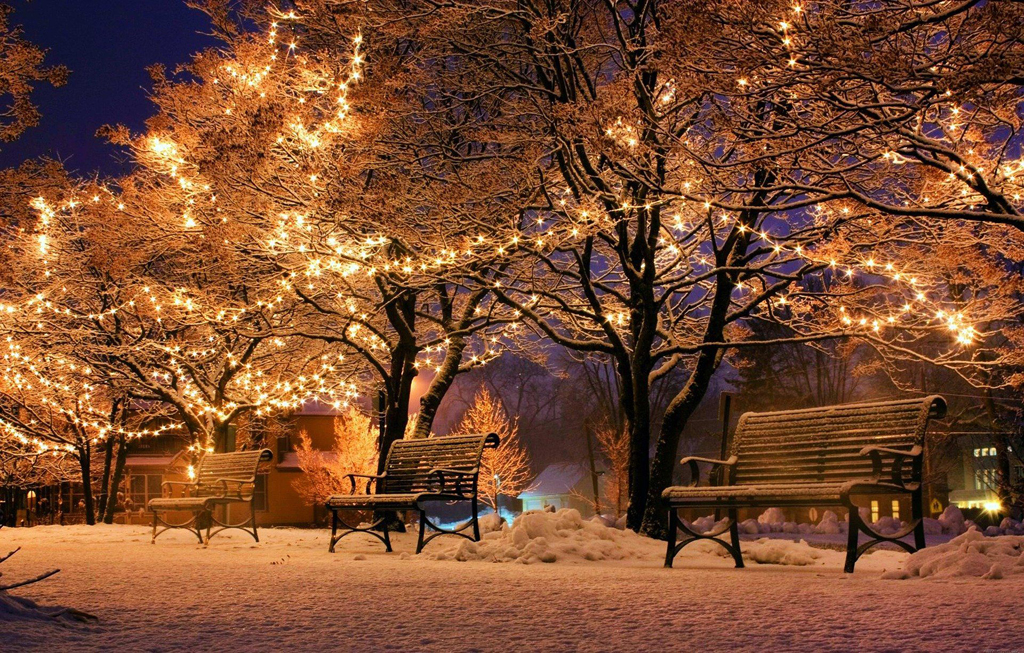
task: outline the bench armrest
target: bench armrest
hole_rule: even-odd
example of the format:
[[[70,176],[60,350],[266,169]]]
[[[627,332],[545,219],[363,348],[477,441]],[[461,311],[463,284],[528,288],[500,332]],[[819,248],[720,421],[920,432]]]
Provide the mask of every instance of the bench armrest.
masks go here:
[[[370,487],[374,482],[378,482],[386,477],[386,474],[375,475],[351,473],[345,475],[344,478],[348,479],[351,484],[350,494],[356,494],[356,479],[361,478],[368,479],[365,488],[365,493],[370,495]]]
[[[214,480],[214,485],[220,485],[223,489],[223,496],[227,497],[229,491],[228,484],[235,484],[235,491],[239,499],[242,499],[242,488],[246,485],[254,485],[255,481],[243,481],[235,479],[221,479],[223,478]]]
[[[439,491],[444,491],[446,482],[446,476],[454,478],[454,490],[456,494],[462,494],[462,488],[464,480],[469,480],[471,487],[475,486],[479,472],[478,470],[471,471],[440,468],[436,468],[431,470],[428,474],[437,476],[440,486]]]
[[[191,490],[198,488],[198,483],[194,481],[163,481],[161,484],[161,494],[165,497],[170,486],[182,486],[186,488],[186,494]]]
[[[738,461],[738,457],[734,455],[726,460],[721,460],[695,456],[689,456],[682,459],[681,464],[689,465],[691,476],[689,486],[694,487],[699,484],[700,474],[698,463],[706,463],[712,466],[709,476],[719,469],[726,467],[730,467]]]
[[[907,487],[908,483],[915,483],[919,480],[923,455],[923,447],[916,445],[908,450],[900,450],[872,445],[864,447],[860,452],[860,456],[869,456],[872,461],[874,481],[880,482],[884,473],[882,455],[888,455],[893,457],[890,473],[890,483],[900,487]],[[904,478],[904,464],[907,458],[911,459],[911,473],[910,478]]]

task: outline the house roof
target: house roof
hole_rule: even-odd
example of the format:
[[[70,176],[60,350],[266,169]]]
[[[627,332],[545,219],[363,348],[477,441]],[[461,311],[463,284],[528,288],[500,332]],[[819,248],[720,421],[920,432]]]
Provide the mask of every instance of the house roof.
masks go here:
[[[133,468],[138,468],[142,467],[151,468],[165,469],[171,466],[176,456],[170,455],[131,455],[126,457],[125,462],[126,467]]]
[[[568,494],[585,478],[587,472],[583,465],[576,463],[562,463],[549,464],[536,478],[531,489],[519,495],[519,498],[531,498],[545,496]]]

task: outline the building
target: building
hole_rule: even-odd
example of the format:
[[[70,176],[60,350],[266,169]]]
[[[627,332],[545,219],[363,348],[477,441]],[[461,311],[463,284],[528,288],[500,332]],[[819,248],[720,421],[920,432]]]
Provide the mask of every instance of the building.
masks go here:
[[[565,462],[548,465],[536,478],[531,489],[519,495],[523,511],[531,510],[573,508],[578,510],[585,516],[594,514],[594,487],[590,471],[585,465]],[[599,491],[601,486],[599,476]]]
[[[333,447],[335,415],[313,407],[293,415],[282,423],[276,434],[258,433],[248,435],[273,453],[273,461],[262,466],[256,480],[254,498],[258,526],[283,525],[305,526],[324,523],[326,514],[323,508],[311,505],[301,497],[294,484],[303,474],[295,451],[299,432],[306,432],[314,448],[328,451]],[[153,515],[146,510],[149,500],[162,496],[164,481],[179,481],[187,479],[189,461],[184,440],[179,436],[167,434],[158,437],[134,441],[129,444],[122,482],[118,491],[115,522],[149,524]],[[8,508],[10,524],[50,523],[59,520],[70,524],[84,519],[84,495],[81,483],[62,483],[58,486],[26,490],[4,502]],[[224,441],[217,443],[217,451],[235,451],[237,431],[233,426]],[[242,427],[260,429],[259,424]]]
[[[999,479],[997,452],[992,434],[982,433],[960,434],[957,440],[959,454],[957,462],[949,472],[950,502],[963,509],[974,509],[997,510],[1000,504],[997,488]],[[1011,459],[1011,484],[1024,481],[1024,464],[1010,449]]]

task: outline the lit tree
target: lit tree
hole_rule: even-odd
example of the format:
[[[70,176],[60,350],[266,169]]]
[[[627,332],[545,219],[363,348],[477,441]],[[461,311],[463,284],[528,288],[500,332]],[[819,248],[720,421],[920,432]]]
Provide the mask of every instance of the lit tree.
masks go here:
[[[424,3],[420,14],[404,3],[379,3],[380,26],[415,24],[422,57],[452,62],[441,88],[500,95],[505,140],[542,143],[537,201],[527,207],[535,223],[502,244],[520,258],[491,292],[525,316],[543,336],[572,350],[610,361],[617,372],[630,441],[628,525],[657,535],[664,517],[659,499],[676,466],[679,438],[727,353],[741,347],[859,337],[895,360],[924,358],[972,373],[986,351],[1004,365],[1006,358],[989,346],[987,325],[996,325],[1014,310],[999,275],[973,279],[963,294],[934,258],[937,243],[960,241],[975,254],[1014,237],[992,224],[1011,221],[993,212],[977,216],[947,187],[939,201],[960,207],[944,216],[898,210],[898,201],[876,201],[871,183],[932,198],[928,176],[901,176],[895,155],[858,158],[881,144],[898,154],[902,125],[927,125],[948,81],[957,75],[982,90],[990,78],[1011,101],[1017,84],[979,58],[1012,10],[1004,3],[962,3],[949,7],[923,2],[891,2],[867,9],[840,4],[716,3],[711,7],[651,0],[637,3]],[[674,371],[682,377],[669,400],[653,459],[649,459],[652,387]],[[774,321],[785,326],[784,336],[771,342],[757,341],[746,322]],[[937,331],[953,336],[936,356],[914,348]],[[1000,65],[1020,56],[1019,40],[997,36]],[[940,79],[932,79],[926,62],[953,67]],[[1003,143],[1017,142],[1015,117],[1004,132]],[[939,92],[923,91],[923,105],[915,93],[922,82]],[[1003,192],[1002,212],[1017,202]],[[955,219],[986,222],[974,228]]]
[[[315,448],[307,432],[299,431],[299,446],[295,449],[303,476],[293,481],[293,485],[307,503],[320,506],[330,496],[336,494],[363,493],[366,487],[358,482],[354,489],[345,477],[349,474],[376,474],[378,454],[378,433],[368,416],[351,407],[347,412],[335,418],[332,448],[326,451]]]
[[[279,298],[295,312],[265,330],[288,342],[316,340],[341,353],[351,374],[362,374],[366,385],[384,388],[387,400],[385,449],[405,433],[412,382],[423,368],[433,375],[419,408],[416,433],[426,437],[441,401],[456,375],[494,358],[517,316],[483,288],[466,289],[460,279],[466,269],[483,278],[497,278],[490,266],[490,234],[505,227],[509,192],[494,161],[516,161],[516,154],[496,154],[476,137],[472,111],[457,119],[423,98],[422,71],[403,71],[391,42],[366,45],[358,29],[360,14],[339,14],[317,4],[311,10],[272,13],[273,22],[264,33],[239,30],[214,2],[208,8],[228,40],[227,49],[204,53],[195,59],[189,71],[199,83],[159,80],[154,97],[159,110],[145,135],[133,138],[121,129],[112,132],[116,140],[131,145],[137,159],[156,175],[150,183],[158,205],[198,237],[225,244],[247,267],[244,277],[256,286],[253,295]],[[368,82],[363,79],[367,46],[376,58]],[[418,118],[435,114],[444,118],[425,122]]]
[[[518,438],[518,419],[509,417],[500,400],[484,387],[477,394],[473,403],[463,415],[452,435],[496,433],[500,439],[498,447],[485,450],[481,463],[481,469],[478,482],[478,492],[485,504],[498,511],[500,494],[516,497],[530,489],[534,476],[531,469],[529,455]]]
[[[9,102],[0,113],[0,140],[9,142],[19,137],[25,130],[38,124],[40,113],[30,97],[36,83],[43,82],[59,87],[66,83],[68,72],[64,66],[44,66],[46,51],[23,39],[21,27],[10,25],[9,18],[13,10],[8,4],[0,4],[0,97],[9,98]]]

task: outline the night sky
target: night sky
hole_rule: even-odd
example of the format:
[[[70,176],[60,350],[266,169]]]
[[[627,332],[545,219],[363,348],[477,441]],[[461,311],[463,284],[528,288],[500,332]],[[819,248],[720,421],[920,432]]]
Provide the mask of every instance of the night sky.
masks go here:
[[[145,68],[154,63],[164,63],[170,72],[178,64],[187,62],[191,54],[216,43],[212,37],[199,33],[208,31],[208,22],[202,13],[188,7],[180,0],[2,0],[16,9],[10,17],[11,25],[23,25],[26,39],[49,51],[46,63],[66,65],[71,71],[68,83],[62,88],[39,86],[33,97],[43,114],[39,125],[28,130],[15,143],[0,143],[0,167],[14,166],[29,158],[46,155],[62,158],[70,170],[84,175],[97,170],[106,174],[118,174],[126,169],[117,150],[95,136],[96,130],[104,124],[123,123],[137,132],[153,110],[147,96],[150,80]]]

